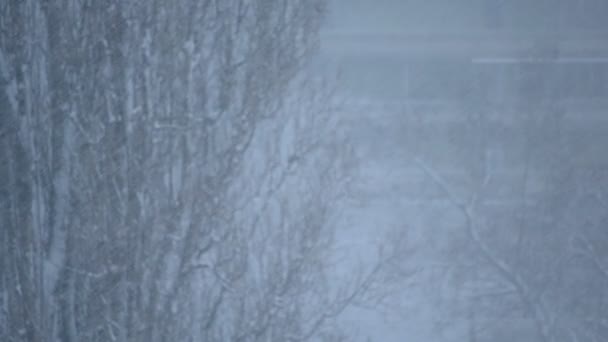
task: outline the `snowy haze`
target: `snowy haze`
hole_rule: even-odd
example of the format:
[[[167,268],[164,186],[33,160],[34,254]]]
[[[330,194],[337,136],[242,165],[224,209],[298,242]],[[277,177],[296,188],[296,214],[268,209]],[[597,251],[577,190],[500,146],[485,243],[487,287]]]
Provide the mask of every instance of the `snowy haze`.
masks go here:
[[[365,241],[374,241],[382,230],[404,230],[409,255],[399,263],[409,275],[390,302],[392,307],[379,313],[363,309],[347,312],[343,324],[357,332],[358,341],[499,341],[599,341],[608,338],[606,285],[608,209],[605,199],[608,182],[608,74],[608,4],[604,1],[394,1],[336,0],[331,3],[329,17],[322,33],[321,58],[324,69],[338,69],[338,93],[345,103],[341,114],[348,123],[360,161],[358,189],[363,202],[348,212],[352,220],[345,230],[345,239],[357,240],[356,254],[365,257]]]
[[[608,340],[608,117],[608,2],[604,0],[99,0],[0,0],[0,341],[15,342],[172,342],[343,342],[457,342],[592,342]]]

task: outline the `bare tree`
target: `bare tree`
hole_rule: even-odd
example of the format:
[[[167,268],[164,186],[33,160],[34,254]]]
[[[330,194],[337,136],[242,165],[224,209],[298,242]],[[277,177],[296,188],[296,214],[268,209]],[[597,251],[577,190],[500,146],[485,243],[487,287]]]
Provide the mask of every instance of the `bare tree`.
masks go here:
[[[604,245],[606,236],[597,230],[605,218],[601,200],[603,190],[591,190],[604,175],[601,166],[581,167],[574,155],[584,153],[576,142],[579,132],[566,130],[568,123],[554,113],[560,109],[531,104],[527,109],[535,114],[510,123],[510,130],[522,133],[516,140],[500,140],[502,125],[499,118],[487,114],[475,117],[469,122],[474,140],[467,151],[469,172],[467,181],[450,179],[419,156],[417,162],[421,169],[460,214],[461,237],[452,244],[451,257],[460,274],[450,280],[465,298],[452,298],[452,310],[462,315],[465,320],[445,322],[469,325],[469,340],[524,339],[547,341],[561,341],[602,340],[606,332],[597,317],[603,317],[605,311],[603,268],[605,264],[598,248]],[[521,161],[515,171],[505,172],[499,158]],[[508,187],[508,198],[504,199],[505,187]],[[469,185],[462,188],[460,181]],[[593,243],[588,239],[593,236]]]
[[[9,341],[191,341],[196,340],[269,341],[337,340],[345,335],[335,330],[334,320],[345,308],[365,299],[377,287],[381,268],[389,258],[386,254],[351,279],[343,280],[331,275],[331,255],[341,200],[347,196],[349,173],[354,166],[351,148],[333,114],[331,92],[313,77],[307,64],[317,45],[317,32],[323,16],[324,1],[233,0],[227,1],[100,1],[66,0],[50,2],[8,1],[0,5],[0,136],[1,214],[0,338]]]

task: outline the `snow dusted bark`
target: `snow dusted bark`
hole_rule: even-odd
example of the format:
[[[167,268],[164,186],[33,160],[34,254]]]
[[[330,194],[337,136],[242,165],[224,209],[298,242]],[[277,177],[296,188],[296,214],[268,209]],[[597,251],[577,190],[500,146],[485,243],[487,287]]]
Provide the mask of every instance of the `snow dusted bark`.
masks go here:
[[[9,1],[1,4],[0,63],[0,134],[1,218],[0,335],[1,339],[21,341],[208,341],[307,340],[328,332],[332,321],[349,305],[362,298],[379,270],[378,266],[342,286],[332,283],[328,263],[335,226],[334,205],[345,196],[352,152],[332,116],[330,91],[313,82],[306,71],[308,61],[317,44],[317,32],[322,16],[324,1],[233,0],[217,1],[62,0],[58,1]]]

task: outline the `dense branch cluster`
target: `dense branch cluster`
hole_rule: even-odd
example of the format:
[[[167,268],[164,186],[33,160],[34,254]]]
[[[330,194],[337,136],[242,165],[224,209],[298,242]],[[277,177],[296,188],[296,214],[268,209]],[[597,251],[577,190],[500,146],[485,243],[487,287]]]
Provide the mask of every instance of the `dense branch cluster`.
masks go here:
[[[339,287],[327,280],[335,216],[331,205],[345,195],[351,153],[330,114],[331,102],[326,91],[304,72],[317,43],[317,32],[324,8],[323,1],[233,0],[172,1],[114,0],[61,0],[57,1],[11,0],[0,3],[0,341],[293,341],[334,338],[331,321],[368,286],[369,279]]]

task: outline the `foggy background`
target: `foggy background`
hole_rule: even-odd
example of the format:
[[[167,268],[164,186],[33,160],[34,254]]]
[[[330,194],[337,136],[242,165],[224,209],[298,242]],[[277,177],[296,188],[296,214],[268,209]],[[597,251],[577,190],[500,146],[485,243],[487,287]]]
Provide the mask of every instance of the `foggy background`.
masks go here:
[[[389,1],[333,0],[322,34],[322,70],[339,70],[337,91],[344,103],[342,114],[348,123],[361,163],[359,188],[362,204],[350,210],[354,221],[347,226],[345,235],[361,244],[373,240],[383,228],[407,230],[407,244],[412,254],[401,265],[413,274],[392,302],[399,308],[382,315],[354,310],[345,320],[346,326],[359,332],[359,340],[386,341],[600,341],[606,339],[606,271],[608,158],[605,150],[608,145],[608,1],[508,1],[494,0],[462,1]]]
[[[464,341],[596,342],[608,340],[608,107],[608,2],[604,0],[172,0],[5,0],[0,2],[0,341],[20,342],[137,341],[329,342]]]

